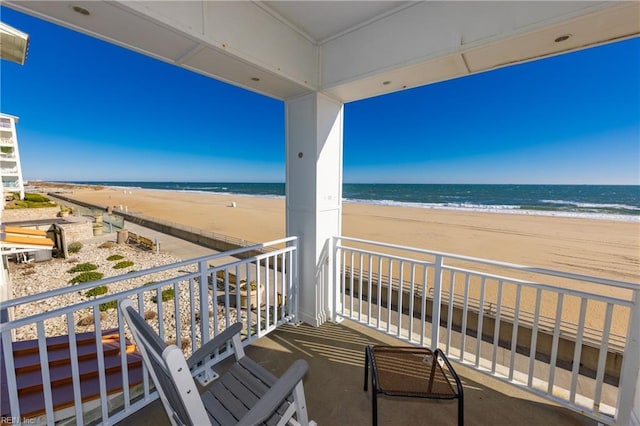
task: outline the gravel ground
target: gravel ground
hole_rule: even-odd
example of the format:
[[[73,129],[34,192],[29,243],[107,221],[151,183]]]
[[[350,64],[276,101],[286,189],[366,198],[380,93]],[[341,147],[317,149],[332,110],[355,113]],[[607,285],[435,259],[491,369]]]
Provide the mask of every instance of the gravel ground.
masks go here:
[[[84,243],[81,250],[69,259],[53,259],[47,262],[10,265],[13,295],[17,298],[70,286],[69,281],[80,273],[68,273],[73,266],[85,263],[91,263],[97,266],[96,272],[103,273],[105,278],[178,262],[181,260],[164,253],[156,254],[126,245],[98,242]],[[159,317],[163,317],[161,334],[165,340],[179,343],[188,354],[194,346],[199,347],[200,335],[199,326],[191,327],[192,316],[199,320],[199,295],[197,281],[186,279],[178,281],[178,314],[180,337],[176,336],[176,300],[168,300],[159,304],[152,300],[157,299],[159,292],[151,286],[142,295],[144,315],[148,322],[158,331]],[[74,311],[73,329],[76,333],[85,332],[94,332],[96,328],[94,311],[100,304],[114,299],[112,295],[134,288],[143,287],[148,283],[164,281],[189,272],[195,272],[195,266],[158,272],[131,279],[125,279],[108,285],[108,293],[96,300],[95,306]],[[71,292],[61,295],[18,306],[14,309],[14,319],[29,317],[92,299],[84,290]],[[45,333],[47,337],[70,334],[65,314],[52,316],[44,321]],[[99,313],[99,328],[103,330],[118,327],[116,311],[112,308]],[[227,313],[224,307],[217,306],[217,317],[213,317],[212,309],[209,310],[210,329],[217,327],[220,331],[227,326]],[[16,328],[16,340],[27,340],[37,338],[36,322]],[[126,260],[133,262],[132,266],[122,269],[114,269],[114,264]],[[229,308],[229,323],[237,322],[236,308]],[[124,257],[119,260],[106,260],[114,254]],[[192,301],[189,290],[192,285],[195,289]],[[169,290],[172,286],[162,286],[161,290]]]

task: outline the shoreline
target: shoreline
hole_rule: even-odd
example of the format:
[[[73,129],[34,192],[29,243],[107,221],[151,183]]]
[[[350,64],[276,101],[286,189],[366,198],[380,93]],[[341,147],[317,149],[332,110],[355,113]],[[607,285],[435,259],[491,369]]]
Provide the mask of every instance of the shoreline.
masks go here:
[[[634,223],[640,224],[640,215],[611,214],[603,213],[576,212],[546,209],[542,208],[526,208],[514,205],[490,205],[452,206],[444,204],[413,202],[407,202],[392,200],[359,199],[343,197],[342,201],[343,205],[387,206],[431,210],[438,210],[454,212],[469,212],[495,214],[554,217]],[[100,184],[86,184],[38,181],[39,185],[53,189],[57,188],[72,189],[91,189],[98,190],[102,189],[121,190],[154,191],[200,194],[209,194],[233,197],[263,198],[267,199],[286,200],[284,195],[255,194],[228,192],[222,192],[192,189],[148,188],[137,186],[124,186]],[[43,192],[54,192],[49,189]]]

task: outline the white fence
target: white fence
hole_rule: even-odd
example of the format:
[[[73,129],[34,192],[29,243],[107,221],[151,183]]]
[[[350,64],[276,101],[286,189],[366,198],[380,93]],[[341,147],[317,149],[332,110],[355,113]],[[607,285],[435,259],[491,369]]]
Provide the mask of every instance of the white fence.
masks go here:
[[[171,341],[183,349],[187,356],[234,322],[242,321],[244,345],[297,318],[298,301],[297,268],[297,238],[292,237],[284,239],[105,279],[71,286],[13,300],[3,303],[2,309],[41,305],[51,298],[63,298],[73,292],[84,293],[128,280],[148,281],[143,285],[48,311],[44,311],[0,324],[1,346],[8,395],[2,397],[2,417],[32,423],[52,424],[57,423],[83,424],[96,422],[113,424],[158,398],[144,366],[140,363],[140,380],[135,379],[128,366],[137,353],[115,303],[124,298],[130,298],[164,340]],[[14,356],[31,343],[39,362],[38,371],[29,373],[32,381],[35,373],[37,386],[20,374],[20,358]],[[44,408],[39,414],[25,412],[28,398],[39,398]],[[61,345],[68,354],[68,366],[61,366],[57,357]],[[262,251],[267,248],[262,254],[229,261],[230,256]],[[172,277],[157,282],[153,280],[157,273],[170,273]],[[231,354],[227,349],[211,360],[211,364]],[[119,356],[115,360],[106,356],[112,345]],[[71,382],[66,388],[57,383],[58,377]],[[65,392],[59,389],[65,389],[71,403],[62,403]],[[86,360],[85,349],[96,355]],[[82,373],[92,363],[94,372]],[[91,382],[96,389],[92,398]],[[17,342],[16,335],[23,337]]]
[[[335,316],[352,319],[411,343],[432,348],[439,347],[453,360],[526,389],[605,423],[628,424],[640,358],[637,328],[640,323],[640,284],[623,282],[423,250],[337,236],[333,241],[333,261],[325,264],[333,266]]]

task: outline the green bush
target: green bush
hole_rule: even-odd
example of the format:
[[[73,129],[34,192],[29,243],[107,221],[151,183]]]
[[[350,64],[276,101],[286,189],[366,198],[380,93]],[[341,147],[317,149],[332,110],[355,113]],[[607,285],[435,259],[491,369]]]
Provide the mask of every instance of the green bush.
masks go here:
[[[151,285],[156,283],[156,281],[149,281],[143,284],[145,286]]]
[[[36,208],[40,208],[55,207],[55,203],[50,201],[48,202],[38,202],[22,200],[14,200],[7,204],[6,207],[8,209],[13,209]]]
[[[134,262],[130,261],[123,261],[117,263],[112,267],[115,269],[123,269],[134,265]]]
[[[70,244],[69,244],[67,248],[69,253],[77,253],[81,250],[83,246],[82,243],[78,242],[74,242]]]
[[[124,256],[117,254],[115,254],[108,257],[107,258],[108,261],[113,261],[120,260],[124,258]]]
[[[25,201],[35,202],[42,203],[46,202],[50,202],[50,199],[40,194],[29,193],[25,193],[24,198]]]
[[[173,289],[165,289],[167,290],[163,290],[161,294],[162,300],[164,302],[174,299],[175,294]],[[157,296],[152,296],[151,300],[153,303],[157,303]]]
[[[98,269],[97,265],[90,263],[86,262],[88,263],[84,263],[76,265],[68,270],[67,272],[70,273],[84,272],[91,271]]]
[[[116,309],[117,307],[117,301],[115,300],[111,300],[113,301],[106,302],[99,305],[99,308],[100,312],[104,312],[110,309]]]
[[[69,284],[75,284],[89,282],[98,280],[102,279],[104,275],[101,273],[93,271],[88,271],[90,272],[83,272],[75,277],[69,281]]]
[[[85,293],[85,297],[95,297],[106,294],[108,290],[106,286],[98,286],[89,290]]]

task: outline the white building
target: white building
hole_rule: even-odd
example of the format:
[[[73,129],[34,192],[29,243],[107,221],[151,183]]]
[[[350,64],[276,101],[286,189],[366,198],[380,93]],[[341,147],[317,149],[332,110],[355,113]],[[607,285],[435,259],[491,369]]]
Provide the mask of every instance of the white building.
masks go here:
[[[21,200],[24,198],[24,183],[20,160],[16,127],[19,118],[8,114],[0,113],[0,171],[1,179],[0,179],[4,200],[8,195],[18,193]],[[4,201],[1,206],[4,207]]]

